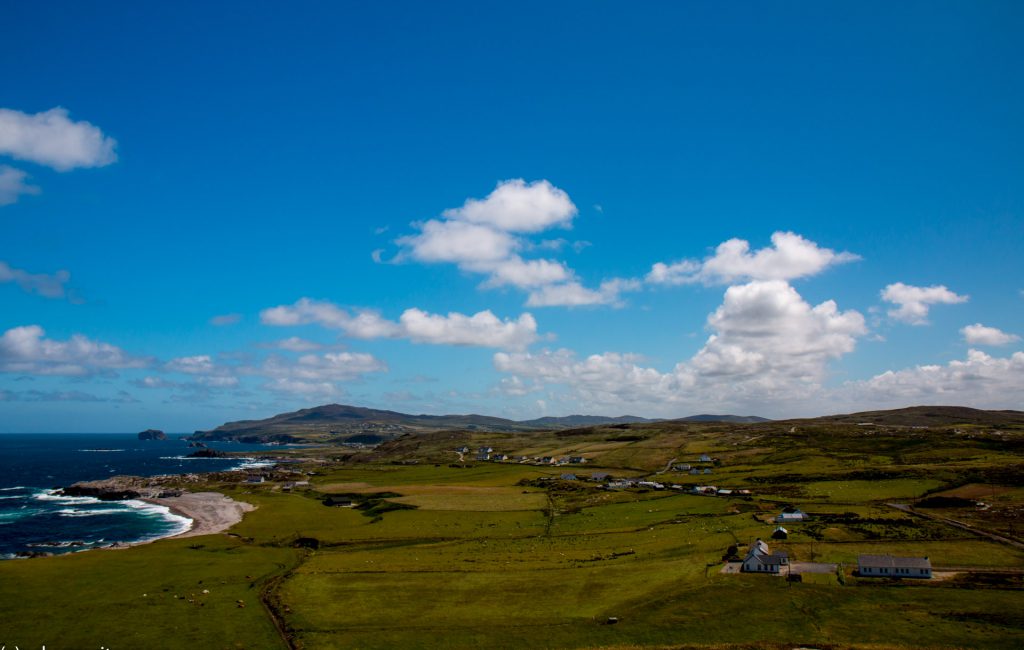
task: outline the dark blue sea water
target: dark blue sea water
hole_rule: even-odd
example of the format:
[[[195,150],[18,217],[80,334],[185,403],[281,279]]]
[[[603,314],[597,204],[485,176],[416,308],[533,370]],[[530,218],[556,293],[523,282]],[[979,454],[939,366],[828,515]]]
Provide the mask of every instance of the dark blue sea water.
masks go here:
[[[56,494],[56,488],[79,481],[100,479],[116,475],[146,476],[245,469],[266,464],[252,459],[185,458],[192,450],[182,440],[140,441],[135,434],[0,434],[0,559],[8,559],[25,552],[71,552],[110,545],[116,542],[135,542],[175,534],[188,529],[192,521],[172,513],[165,507],[138,501],[105,502],[89,497],[67,497]],[[212,447],[229,451],[250,451],[268,449],[263,445],[232,443],[207,443]]]

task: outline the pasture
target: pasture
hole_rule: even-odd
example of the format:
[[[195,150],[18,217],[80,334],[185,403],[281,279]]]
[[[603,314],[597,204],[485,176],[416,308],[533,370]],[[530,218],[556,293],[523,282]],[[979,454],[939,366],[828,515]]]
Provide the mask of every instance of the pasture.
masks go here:
[[[1024,550],[885,506],[937,494],[987,499],[1007,513],[1023,503],[1019,446],[998,440],[957,438],[944,431],[871,433],[838,426],[827,431],[791,433],[764,425],[656,425],[537,434],[468,434],[471,446],[492,445],[507,453],[551,454],[558,450],[589,455],[587,467],[562,468],[508,463],[454,463],[444,441],[431,448],[430,438],[398,440],[354,459],[324,462],[330,452],[307,451],[310,489],[286,493],[276,479],[257,485],[217,482],[207,486],[258,506],[227,534],[164,541],[134,548],[0,563],[0,643],[58,647],[367,648],[535,648],[786,647],[800,644],[881,648],[1004,648],[1024,646],[1024,594],[1016,577],[976,579],[969,572],[945,581],[873,580],[852,575],[859,553],[929,556],[934,566],[970,566],[981,572],[1024,570]],[[758,537],[797,560],[838,563],[841,571],[791,583],[779,575],[720,575],[724,555],[740,554]],[[700,483],[751,490],[751,496],[713,497],[644,488],[607,490],[599,482],[557,480],[566,471],[586,476],[596,471],[690,485]],[[770,540],[776,515],[789,504],[811,513],[810,521],[788,524],[788,540]],[[714,458],[712,475],[663,472],[669,459],[688,461],[705,452]],[[331,507],[324,500],[344,494],[373,507]],[[972,512],[973,521],[985,524],[985,514]],[[391,461],[423,458],[414,466]]]

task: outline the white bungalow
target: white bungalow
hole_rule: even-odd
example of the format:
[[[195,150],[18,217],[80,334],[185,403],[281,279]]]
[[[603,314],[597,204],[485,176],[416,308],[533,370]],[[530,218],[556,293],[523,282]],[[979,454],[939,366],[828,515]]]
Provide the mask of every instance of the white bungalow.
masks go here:
[[[862,577],[878,577],[917,578],[930,579],[932,575],[932,567],[928,557],[899,557],[887,555],[859,555],[858,560],[858,575]]]
[[[742,569],[744,572],[767,573],[777,574],[781,572],[781,567],[789,565],[788,553],[784,552],[771,553],[766,542],[758,538],[751,546],[742,564]]]

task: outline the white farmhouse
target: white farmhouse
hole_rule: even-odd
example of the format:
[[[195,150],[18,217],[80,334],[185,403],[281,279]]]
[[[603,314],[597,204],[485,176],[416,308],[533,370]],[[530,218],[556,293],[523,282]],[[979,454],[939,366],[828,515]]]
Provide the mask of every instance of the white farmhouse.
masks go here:
[[[766,542],[758,538],[751,546],[742,564],[742,570],[745,572],[768,573],[776,574],[780,573],[782,567],[789,564],[788,553],[784,552],[771,553]]]

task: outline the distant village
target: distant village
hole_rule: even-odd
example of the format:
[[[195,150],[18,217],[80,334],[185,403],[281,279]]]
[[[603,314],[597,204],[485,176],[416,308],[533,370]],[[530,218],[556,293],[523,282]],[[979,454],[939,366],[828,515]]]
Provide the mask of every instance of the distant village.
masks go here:
[[[615,477],[606,472],[593,472],[588,475],[578,473],[566,472],[557,477],[544,477],[538,480],[545,481],[561,480],[566,481],[591,481],[603,484],[604,488],[610,490],[620,490],[630,488],[683,491],[703,496],[749,496],[753,493],[748,489],[738,489],[720,488],[710,485],[685,486],[677,484],[666,484],[661,482],[634,477]],[[486,462],[515,463],[539,466],[574,466],[588,464],[588,459],[583,456],[541,456],[509,455],[495,451],[492,447],[487,446],[476,449],[475,461]],[[671,463],[670,468],[677,472],[685,472],[693,476],[713,474],[712,464],[716,461],[707,454],[702,454],[692,463]],[[471,451],[471,447],[461,446],[454,450],[462,461]]]

